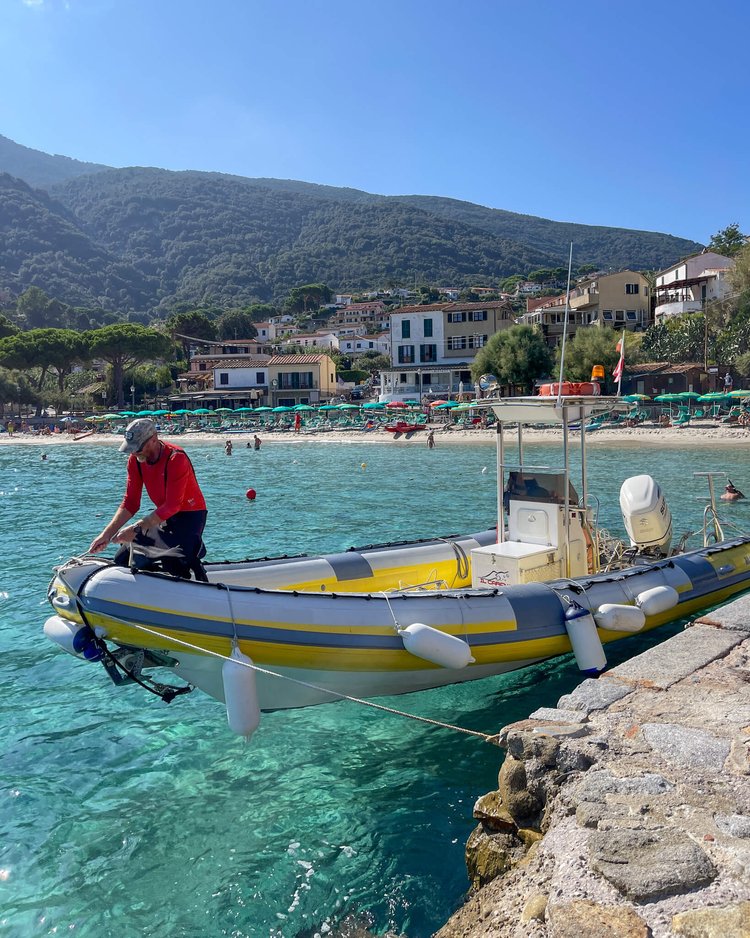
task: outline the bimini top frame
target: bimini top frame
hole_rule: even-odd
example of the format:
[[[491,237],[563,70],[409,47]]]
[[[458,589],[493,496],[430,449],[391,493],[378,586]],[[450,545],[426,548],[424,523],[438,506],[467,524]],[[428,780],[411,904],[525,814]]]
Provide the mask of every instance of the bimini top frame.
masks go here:
[[[565,557],[569,557],[570,537],[570,497],[571,483],[569,434],[572,423],[580,426],[581,475],[580,480],[580,505],[585,507],[587,498],[586,421],[593,415],[612,411],[621,407],[623,403],[620,398],[597,396],[560,396],[556,397],[529,397],[490,399],[482,403],[493,411],[497,419],[497,520],[498,542],[505,540],[504,480],[506,471],[551,472],[562,475],[562,490],[564,494],[564,519]],[[562,433],[562,467],[524,466],[524,427],[540,425],[561,427]],[[506,463],[505,452],[505,432],[508,424],[516,424],[518,429],[518,459],[512,463]]]

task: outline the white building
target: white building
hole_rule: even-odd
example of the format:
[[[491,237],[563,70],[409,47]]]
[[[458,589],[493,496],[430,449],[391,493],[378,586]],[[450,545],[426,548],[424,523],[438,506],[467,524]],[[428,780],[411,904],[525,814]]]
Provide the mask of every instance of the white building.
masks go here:
[[[391,344],[390,339],[390,334],[387,332],[379,334],[364,335],[354,334],[343,336],[339,335],[339,348],[342,353],[350,355],[360,355],[367,352],[374,352],[378,354],[390,355]]]
[[[654,318],[657,323],[673,316],[702,311],[707,301],[724,299],[733,291],[727,275],[735,266],[734,260],[714,252],[705,251],[682,260],[669,268],[658,273],[655,282],[655,303]]]
[[[311,349],[309,348],[322,349],[339,349],[339,339],[333,332],[317,332],[315,333],[301,333],[288,340],[282,342],[281,346],[285,348],[289,347]]]

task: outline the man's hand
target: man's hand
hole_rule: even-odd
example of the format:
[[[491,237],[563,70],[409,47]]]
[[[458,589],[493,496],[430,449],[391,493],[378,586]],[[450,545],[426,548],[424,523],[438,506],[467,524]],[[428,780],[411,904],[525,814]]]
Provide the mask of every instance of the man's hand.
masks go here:
[[[111,541],[110,537],[103,533],[93,540],[89,548],[89,553],[97,553],[105,549]]]
[[[137,533],[141,532],[139,523],[120,529],[112,539],[113,542],[120,544],[125,544],[132,543]]]

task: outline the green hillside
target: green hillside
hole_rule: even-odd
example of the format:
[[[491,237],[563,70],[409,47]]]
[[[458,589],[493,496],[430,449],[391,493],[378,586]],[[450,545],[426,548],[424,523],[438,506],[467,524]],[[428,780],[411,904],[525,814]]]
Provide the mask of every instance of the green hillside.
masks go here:
[[[658,233],[560,223],[444,198],[425,196],[384,197],[360,191],[288,180],[256,179],[202,172],[177,172],[144,168],[113,169],[40,153],[0,137],[0,172],[10,172],[0,183],[0,289],[16,294],[33,284],[67,303],[117,310],[157,311],[180,301],[227,306],[282,299],[294,285],[323,281],[339,291],[422,283],[457,286],[494,285],[510,274],[566,264],[569,244],[573,240],[576,266],[592,264],[600,268],[661,268],[701,247],[693,242]]]
[[[88,173],[96,172],[109,168],[98,164],[84,162],[64,156],[49,154],[20,145],[0,134],[0,172],[5,172],[22,179],[34,188],[44,188],[67,179]]]

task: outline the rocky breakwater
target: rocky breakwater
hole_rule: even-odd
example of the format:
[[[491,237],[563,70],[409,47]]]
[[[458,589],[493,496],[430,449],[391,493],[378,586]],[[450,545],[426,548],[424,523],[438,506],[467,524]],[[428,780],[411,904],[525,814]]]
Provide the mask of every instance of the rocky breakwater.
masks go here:
[[[586,680],[553,708],[538,710],[527,720],[503,728],[498,741],[508,752],[499,774],[498,790],[479,798],[473,812],[479,823],[467,843],[466,858],[473,891],[465,904],[437,934],[436,938],[660,938],[673,935],[688,938],[750,938],[750,598],[742,598],[698,620],[679,635],[593,680]]]

